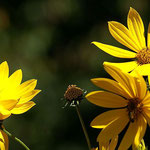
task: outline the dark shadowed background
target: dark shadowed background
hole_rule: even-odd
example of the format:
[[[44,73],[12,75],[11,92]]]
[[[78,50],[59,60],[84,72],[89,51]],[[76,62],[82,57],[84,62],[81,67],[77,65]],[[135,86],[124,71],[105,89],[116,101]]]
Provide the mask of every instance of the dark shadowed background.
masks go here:
[[[110,61],[115,62],[124,60],[115,58],[101,51],[90,43],[93,41],[98,41],[116,46],[123,47],[122,45],[115,41],[108,31],[107,21],[118,21],[126,25],[127,16],[130,6],[136,9],[140,14],[144,22],[146,31],[150,20],[149,0],[0,0],[0,62],[7,60],[10,68],[11,73],[20,68],[23,70],[23,81],[33,78],[39,79],[37,87],[43,91],[34,98],[37,105],[24,114],[10,117],[4,122],[5,128],[21,139],[33,150],[87,150],[86,142],[77,116],[74,108],[69,108],[61,109],[64,104],[61,100],[68,85],[71,84],[75,84],[88,91],[98,90],[90,81],[91,78],[98,77],[104,77],[108,76],[104,70],[102,65],[103,61]],[[84,100],[80,106],[83,117],[91,138],[92,145],[97,146],[96,140],[99,130],[90,128],[90,123],[95,116],[104,111],[103,109],[95,106]],[[23,150],[23,148],[18,144],[11,140],[10,141],[10,150]],[[148,138],[146,140],[146,145],[148,145]],[[146,136],[149,137],[149,132]]]

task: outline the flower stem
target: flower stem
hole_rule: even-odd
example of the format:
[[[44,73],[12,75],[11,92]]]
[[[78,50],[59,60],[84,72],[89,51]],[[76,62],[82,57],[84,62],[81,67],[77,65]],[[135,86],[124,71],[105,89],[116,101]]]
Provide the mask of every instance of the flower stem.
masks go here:
[[[14,140],[21,144],[26,150],[30,150],[22,141],[10,133],[4,128],[1,129],[10,137]]]
[[[89,150],[91,150],[91,146],[88,134],[86,130],[86,128],[83,120],[80,112],[79,107],[77,104],[75,107],[80,121],[84,134],[86,139]]]

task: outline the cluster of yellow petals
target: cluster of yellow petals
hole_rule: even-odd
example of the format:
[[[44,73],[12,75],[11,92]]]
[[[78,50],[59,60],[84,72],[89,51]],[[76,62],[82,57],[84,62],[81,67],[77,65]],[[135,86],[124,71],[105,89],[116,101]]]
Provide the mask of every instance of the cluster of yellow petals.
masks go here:
[[[7,62],[6,61],[0,64],[0,104],[0,120],[3,120],[7,118],[12,114],[21,114],[27,111],[35,105],[36,104],[32,101],[29,101],[41,91],[39,90],[35,89],[37,82],[37,80],[33,79],[21,83],[22,79],[22,70],[20,69],[16,71],[10,76],[9,75],[9,70]]]
[[[150,126],[150,93],[147,89],[146,83],[143,77],[137,72],[135,77],[131,74],[124,72],[118,68],[110,64],[105,62],[104,65],[105,70],[111,75],[114,80],[106,78],[98,78],[92,79],[93,84],[105,90],[95,91],[91,92],[86,95],[86,98],[92,103],[101,107],[109,108],[113,108],[113,110],[108,111],[101,114],[94,119],[91,123],[91,127],[102,129],[97,139],[100,146],[107,145],[115,136],[119,135],[122,130],[127,126],[129,126],[119,146],[118,150],[127,150],[132,144],[132,150],[136,150],[140,143],[146,131],[147,121]],[[99,148],[102,150],[102,147]]]
[[[36,89],[35,89],[37,82],[37,80],[33,79],[21,83],[22,79],[22,70],[20,69],[16,71],[11,75],[9,77],[9,68],[7,63],[6,61],[0,64],[0,121],[2,121],[7,118],[12,114],[21,114],[27,111],[35,105],[35,103],[30,100],[40,92],[40,90]],[[1,130],[0,133],[0,149],[3,150],[7,150],[8,148],[8,138],[6,134]]]
[[[121,23],[114,21],[112,21],[108,22],[108,27],[111,34],[117,41],[125,46],[131,50],[128,50],[105,44],[97,42],[91,42],[94,44],[99,48],[105,52],[115,57],[122,58],[132,59],[131,61],[120,63],[110,63],[113,65],[120,68],[122,70],[126,72],[132,72],[130,71],[136,72],[134,71],[139,71],[139,73],[143,75],[147,75],[150,74],[150,28],[150,24],[149,24],[147,36],[147,45],[146,47],[146,42],[144,34],[144,25],[142,20],[139,14],[135,9],[131,8],[130,8],[127,19],[127,24],[128,28],[121,24]]]

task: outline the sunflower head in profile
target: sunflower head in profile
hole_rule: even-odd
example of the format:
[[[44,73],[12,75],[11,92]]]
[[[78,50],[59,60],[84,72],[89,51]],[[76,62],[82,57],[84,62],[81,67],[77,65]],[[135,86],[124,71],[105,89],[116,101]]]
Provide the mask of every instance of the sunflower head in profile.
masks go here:
[[[147,123],[147,121],[150,126],[150,93],[147,89],[147,86],[143,77],[137,72],[137,76],[133,76],[130,74],[122,71],[118,68],[108,63],[104,63],[104,67],[107,72],[114,78],[114,80],[105,78],[98,78],[92,79],[93,84],[105,90],[95,91],[91,92],[86,95],[87,100],[96,105],[107,108],[112,108],[114,109],[103,113],[98,116],[90,123],[93,128],[98,128],[102,129],[97,139],[100,145],[107,145],[108,142],[114,138],[114,136],[119,135],[122,130],[127,126],[129,126],[119,146],[118,150],[126,150],[132,145],[133,150],[136,150],[145,134]]]
[[[7,118],[12,114],[21,114],[27,111],[35,105],[35,103],[30,100],[40,92],[40,90],[35,89],[37,82],[37,80],[33,79],[21,83],[22,79],[22,70],[20,69],[16,71],[10,76],[9,75],[9,70],[7,62],[6,61],[0,64],[0,117],[1,123],[2,125],[2,121]]]
[[[0,149],[3,150],[8,150],[8,138],[7,134],[3,131],[4,127],[3,126],[3,121],[13,114],[21,114],[27,111],[35,105],[35,104],[31,99],[37,95],[40,91],[41,90],[35,89],[37,82],[37,80],[33,79],[21,83],[22,79],[22,70],[20,69],[16,71],[11,75],[9,77],[9,68],[7,63],[6,61],[0,64]]]
[[[125,27],[125,26],[118,22],[114,21],[109,21],[108,24],[109,30],[112,36],[119,42],[131,50],[127,50],[113,46],[96,42],[91,42],[94,44],[99,48],[109,54],[116,57],[120,58],[124,58],[131,59],[131,61],[122,63],[112,63],[112,65],[116,66],[123,70],[127,72],[129,72],[133,71],[133,73],[136,72],[137,69],[139,73],[143,75],[147,75],[150,74],[150,28],[150,24],[149,24],[147,36],[147,46],[144,34],[144,25],[142,20],[140,16],[136,10],[132,8],[130,8],[127,19],[127,24],[128,28]]]

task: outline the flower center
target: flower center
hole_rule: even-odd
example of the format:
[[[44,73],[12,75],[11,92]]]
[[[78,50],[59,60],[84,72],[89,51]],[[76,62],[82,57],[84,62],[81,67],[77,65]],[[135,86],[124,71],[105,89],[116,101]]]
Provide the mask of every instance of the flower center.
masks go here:
[[[78,100],[84,99],[82,98],[83,96],[83,90],[75,85],[69,85],[64,95],[65,99],[69,101]]]
[[[133,122],[138,119],[139,114],[141,114],[143,110],[143,104],[140,102],[142,101],[137,98],[133,99],[129,99],[127,109],[128,109],[128,113],[130,121]]]
[[[136,57],[137,59],[138,64],[141,65],[150,63],[150,49],[143,49],[138,52],[137,53]]]

